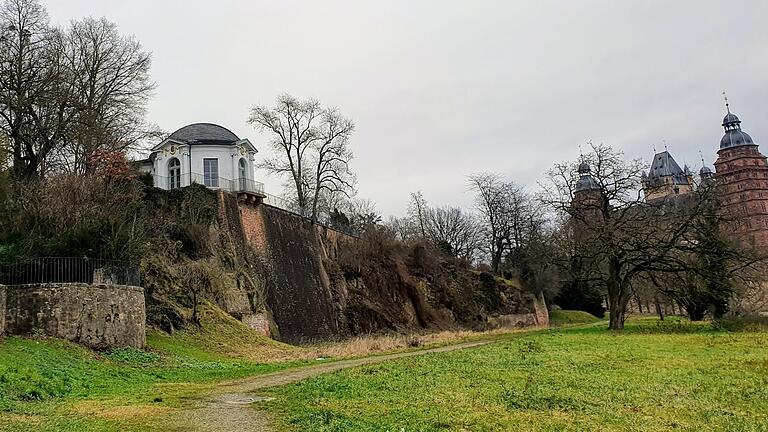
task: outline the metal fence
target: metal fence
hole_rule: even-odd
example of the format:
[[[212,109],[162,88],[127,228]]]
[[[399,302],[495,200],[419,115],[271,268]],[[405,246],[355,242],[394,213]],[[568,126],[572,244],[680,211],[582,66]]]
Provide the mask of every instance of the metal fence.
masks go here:
[[[176,177],[166,177],[153,175],[154,181],[154,186],[165,190],[188,186],[192,184],[200,184],[212,189],[219,189],[230,192],[249,192],[253,193],[264,194],[264,184],[259,182],[245,178],[234,179],[228,179],[220,177],[205,176],[199,173],[186,173]]]
[[[11,285],[51,283],[75,283],[141,286],[140,270],[137,265],[122,261],[73,257],[43,257],[30,259],[10,264],[0,265],[0,284]]]

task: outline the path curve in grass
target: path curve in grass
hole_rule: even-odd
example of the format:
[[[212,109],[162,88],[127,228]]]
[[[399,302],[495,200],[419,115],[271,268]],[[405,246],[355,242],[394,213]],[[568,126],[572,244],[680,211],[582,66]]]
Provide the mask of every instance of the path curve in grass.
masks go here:
[[[260,389],[294,383],[323,374],[331,373],[339,370],[391,360],[434,353],[448,352],[486,345],[494,341],[477,341],[421,350],[330,362],[242,379],[222,383],[216,387],[213,394],[198,408],[183,411],[179,414],[185,421],[190,423],[193,430],[208,432],[225,431],[240,431],[267,432],[272,430],[267,415],[253,408],[253,403],[260,398],[256,393]]]

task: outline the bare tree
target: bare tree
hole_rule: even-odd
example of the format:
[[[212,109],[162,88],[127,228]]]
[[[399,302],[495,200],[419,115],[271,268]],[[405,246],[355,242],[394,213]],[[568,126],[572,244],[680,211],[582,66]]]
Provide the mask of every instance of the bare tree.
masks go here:
[[[150,77],[151,56],[134,37],[120,35],[115,24],[105,19],[86,18],[72,23],[65,33],[65,52],[63,58],[65,77],[72,80],[72,102],[77,114],[62,155],[64,163],[69,171],[76,173],[91,173],[95,168],[91,161],[96,151],[121,152],[134,149],[148,134],[152,134],[144,120],[147,103],[155,87]]]
[[[697,210],[689,229],[684,238],[675,248],[675,252],[671,257],[674,261],[662,271],[649,271],[646,276],[664,296],[673,300],[685,310],[691,320],[701,320],[709,313],[715,318],[720,318],[729,310],[731,302],[737,294],[737,286],[746,286],[761,282],[764,271],[760,265],[766,259],[765,255],[739,244],[727,235],[727,224],[734,222],[726,212],[721,210],[719,197],[713,184],[706,183],[696,191],[689,194],[687,201],[696,201],[688,205],[696,205]]]
[[[323,113],[319,102],[312,99],[301,101],[289,94],[283,94],[278,97],[276,106],[272,108],[257,106],[252,108],[249,122],[258,129],[272,134],[271,145],[278,155],[263,162],[260,166],[269,172],[281,176],[288,175],[293,186],[297,207],[303,215],[307,213],[310,194],[308,178],[312,178],[309,172],[309,149],[321,138],[318,132],[317,127],[321,120]]]
[[[278,153],[275,157],[265,160],[260,166],[267,171],[282,177],[288,176],[290,187],[298,212],[317,221],[318,211],[317,204],[323,200],[323,195],[348,194],[354,182],[354,177],[348,167],[352,154],[349,145],[349,139],[355,127],[352,121],[341,116],[336,109],[324,109],[317,100],[311,99],[302,101],[288,94],[283,94],[278,97],[276,107],[257,106],[252,108],[249,122],[259,130],[272,134],[271,146]]]
[[[350,194],[353,190],[356,176],[350,171],[349,163],[353,157],[349,144],[349,140],[354,128],[354,122],[340,115],[336,109],[328,109],[323,112],[322,122],[319,126],[318,134],[320,138],[314,143],[312,156],[314,169],[312,186],[313,192],[311,220],[317,223],[318,215],[318,204],[322,193],[332,197],[340,195],[350,198]]]
[[[45,162],[50,152],[60,144],[65,131],[65,123],[70,114],[66,103],[62,104],[61,92],[68,90],[60,86],[59,52],[55,48],[60,46],[60,34],[50,28],[48,15],[44,7],[36,0],[7,0],[0,7],[0,21],[2,28],[0,38],[0,129],[9,139],[12,157],[12,169],[14,176],[22,178],[34,177],[45,170]]]
[[[572,259],[578,263],[579,277],[586,278],[583,282],[600,286],[607,294],[610,317],[609,327],[614,330],[623,330],[627,307],[633,293],[633,285],[641,276],[650,272],[671,272],[680,268],[678,250],[687,243],[692,225],[700,209],[696,199],[682,206],[678,200],[662,200],[651,203],[644,202],[640,189],[640,178],[645,165],[639,160],[626,162],[621,153],[603,144],[591,146],[591,152],[583,157],[582,163],[592,166],[590,172],[577,163],[556,165],[549,173],[551,183],[544,199],[558,211],[570,216],[574,242]],[[583,181],[588,181],[589,189],[576,191],[575,185]],[[576,175],[577,170],[581,172],[581,179]]]
[[[113,151],[121,153],[130,149],[145,136],[145,107],[154,85],[149,79],[150,57],[133,38],[120,36],[115,25],[104,19],[88,19],[73,22],[68,29],[51,27],[45,8],[36,0],[6,0],[0,8],[0,131],[9,138],[14,176],[28,178],[61,169],[77,173],[89,172],[88,161],[95,152]]]
[[[485,250],[490,258],[493,273],[499,273],[503,257],[513,249],[521,247],[528,238],[528,228],[533,217],[534,206],[533,200],[522,188],[494,173],[480,173],[469,177],[470,189],[476,193],[475,200],[485,238]]]
[[[479,225],[473,216],[456,207],[445,206],[445,207],[428,208],[426,212],[426,221],[425,228],[427,236],[435,245],[444,249],[452,255],[472,261],[476,252],[480,247],[482,239]]]
[[[426,200],[425,200],[421,191],[418,191],[410,194],[410,200],[407,211],[407,216],[412,226],[416,231],[418,236],[422,238],[427,238],[427,228],[426,230],[428,205]]]

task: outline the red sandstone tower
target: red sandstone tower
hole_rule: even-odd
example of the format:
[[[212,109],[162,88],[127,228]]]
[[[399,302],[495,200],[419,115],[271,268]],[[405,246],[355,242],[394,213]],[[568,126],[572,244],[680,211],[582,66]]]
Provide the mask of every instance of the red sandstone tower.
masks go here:
[[[757,145],[747,133],[741,130],[741,122],[737,116],[731,112],[726,101],[727,112],[722,125],[725,131],[715,165],[715,179],[722,198],[722,205],[728,216],[732,221],[731,226],[735,235],[743,244],[762,249],[768,248],[768,163],[765,156],[760,153]]]

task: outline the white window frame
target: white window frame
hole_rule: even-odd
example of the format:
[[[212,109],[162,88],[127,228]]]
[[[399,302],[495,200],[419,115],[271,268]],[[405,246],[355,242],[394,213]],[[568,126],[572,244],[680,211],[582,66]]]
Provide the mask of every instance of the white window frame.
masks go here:
[[[219,158],[203,158],[203,178],[205,186],[211,188],[219,188],[220,183],[219,170]],[[215,172],[209,169],[208,163],[215,162]]]
[[[169,189],[175,189],[181,187],[181,162],[178,158],[174,157],[169,160],[168,165],[168,183]]]

